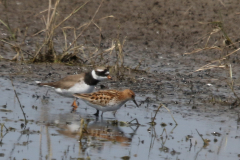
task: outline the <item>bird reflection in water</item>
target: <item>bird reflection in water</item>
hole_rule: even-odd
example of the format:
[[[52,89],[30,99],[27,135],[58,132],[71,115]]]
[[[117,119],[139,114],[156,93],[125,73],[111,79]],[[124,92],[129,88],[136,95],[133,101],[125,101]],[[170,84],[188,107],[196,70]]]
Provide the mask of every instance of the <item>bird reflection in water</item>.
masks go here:
[[[131,143],[133,137],[138,128],[138,126],[135,130],[131,127],[127,127],[127,128],[131,128],[131,132],[127,134],[125,134],[119,125],[118,121],[116,120],[109,120],[87,119],[82,118],[80,121],[76,121],[76,120],[71,122],[65,123],[58,122],[57,127],[60,128],[56,131],[61,134],[68,137],[74,138],[79,140],[80,147],[83,153],[85,150],[91,146],[91,147],[95,148],[95,146],[98,150],[102,150],[105,145],[110,144],[106,142],[116,142],[120,144],[122,146],[129,146]]]

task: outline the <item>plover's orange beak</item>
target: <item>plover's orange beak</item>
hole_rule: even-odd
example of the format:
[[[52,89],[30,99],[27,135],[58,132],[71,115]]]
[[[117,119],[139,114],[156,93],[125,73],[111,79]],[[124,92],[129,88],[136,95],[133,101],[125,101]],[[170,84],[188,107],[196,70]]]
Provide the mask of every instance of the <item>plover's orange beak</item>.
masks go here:
[[[111,80],[112,80],[112,77],[109,75],[106,77]]]

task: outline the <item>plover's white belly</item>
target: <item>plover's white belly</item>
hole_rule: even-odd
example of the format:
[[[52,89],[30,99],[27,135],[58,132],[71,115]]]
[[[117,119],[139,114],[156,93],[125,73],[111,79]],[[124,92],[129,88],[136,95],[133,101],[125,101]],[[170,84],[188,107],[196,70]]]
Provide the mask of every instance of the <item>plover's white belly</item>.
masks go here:
[[[72,87],[68,89],[63,89],[59,88],[55,89],[56,92],[61,95],[67,97],[73,97],[73,94],[76,93],[89,93],[93,92],[95,86],[91,86],[84,83],[78,83],[76,84]]]

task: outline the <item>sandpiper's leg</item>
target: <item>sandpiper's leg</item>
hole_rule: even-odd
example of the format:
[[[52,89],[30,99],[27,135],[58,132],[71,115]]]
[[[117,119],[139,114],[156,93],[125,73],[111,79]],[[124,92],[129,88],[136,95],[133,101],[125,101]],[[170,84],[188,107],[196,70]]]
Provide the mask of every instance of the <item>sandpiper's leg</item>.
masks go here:
[[[103,117],[103,113],[105,112],[102,111],[101,117]]]
[[[73,107],[71,112],[75,112],[78,107],[76,100],[75,98],[72,104],[72,108]]]
[[[115,116],[117,111],[118,110],[114,111],[113,112],[114,117]]]
[[[99,110],[96,110],[98,111],[94,114],[92,115],[99,116]]]

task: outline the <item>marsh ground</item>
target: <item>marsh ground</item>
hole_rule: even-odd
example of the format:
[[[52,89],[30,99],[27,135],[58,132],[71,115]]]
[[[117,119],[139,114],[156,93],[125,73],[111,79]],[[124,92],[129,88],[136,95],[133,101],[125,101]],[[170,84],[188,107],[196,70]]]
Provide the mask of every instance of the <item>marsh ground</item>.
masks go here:
[[[52,90],[42,87],[40,88],[33,82],[37,80],[48,81],[56,80],[67,75],[88,71],[92,66],[92,61],[72,65],[45,63],[30,63],[26,60],[34,54],[44,38],[44,32],[34,36],[33,35],[45,28],[41,12],[48,8],[48,1],[28,1],[0,1],[0,19],[10,25],[12,30],[17,32],[16,42],[8,39],[11,35],[4,25],[0,23],[0,38],[12,44],[18,45],[26,52],[22,55],[26,59],[23,63],[4,60],[13,58],[16,53],[12,47],[5,42],[0,41],[0,54],[4,59],[0,59],[0,88],[1,92],[0,101],[1,108],[0,113],[1,123],[10,129],[7,133],[3,126],[1,132],[1,139],[0,156],[6,159],[73,159],[82,158],[89,159],[221,159],[236,159],[240,157],[239,146],[239,108],[233,103],[236,99],[229,86],[230,79],[229,68],[231,63],[233,76],[235,93],[239,95],[239,60],[238,52],[218,63],[213,63],[217,68],[194,72],[195,70],[212,61],[221,58],[225,55],[234,51],[234,47],[227,47],[222,44],[227,35],[238,49],[239,45],[239,1],[211,1],[203,0],[195,2],[186,0],[154,1],[142,1],[138,0],[128,1],[104,1],[95,18],[95,22],[101,29],[101,33],[95,25],[90,25],[78,42],[84,48],[77,53],[84,60],[88,59],[92,48],[106,49],[110,47],[113,39],[126,39],[124,46],[124,65],[132,69],[123,71],[124,78],[102,83],[107,88],[113,88],[117,89],[130,88],[135,91],[137,95],[136,100],[141,104],[140,108],[135,108],[133,103],[129,102],[117,112],[115,117],[111,112],[105,114],[103,119],[97,119],[92,115],[95,111],[79,100],[81,106],[76,113],[70,114],[72,99],[65,98],[58,95]],[[101,1],[91,1],[60,27],[72,27],[77,28],[90,20]],[[57,11],[58,19],[63,19],[75,8],[84,2],[82,1],[61,1]],[[54,48],[57,54],[61,53],[65,42],[61,28],[54,34]],[[162,107],[157,115],[154,126],[148,125],[157,108],[161,103],[165,104],[171,111],[178,124],[176,127],[169,113]],[[11,78],[14,84],[28,121],[26,130],[21,129],[24,119],[11,84]],[[114,66],[116,61],[113,51],[112,55],[104,54],[104,59],[109,59],[98,63]],[[81,119],[86,124],[89,134],[84,134],[81,142],[79,142]],[[114,124],[115,120],[126,122],[135,118],[139,120],[140,126],[134,124],[130,126],[122,123]],[[197,48],[211,47],[216,46],[223,50],[208,49],[192,54],[183,54],[192,52]],[[209,144],[204,146],[203,142],[196,130],[205,138],[210,140]],[[67,32],[69,44],[73,38],[71,30]],[[100,19],[111,15],[115,18]],[[221,22],[222,26],[215,22]],[[81,32],[80,28],[77,32]]]

